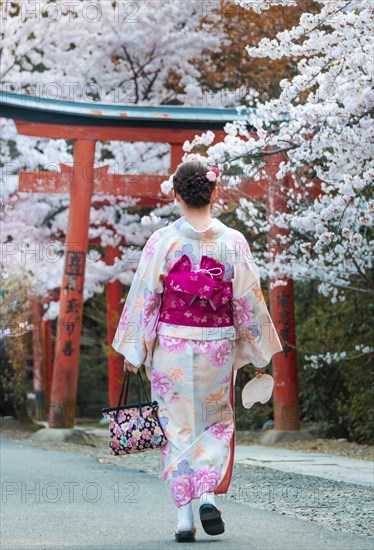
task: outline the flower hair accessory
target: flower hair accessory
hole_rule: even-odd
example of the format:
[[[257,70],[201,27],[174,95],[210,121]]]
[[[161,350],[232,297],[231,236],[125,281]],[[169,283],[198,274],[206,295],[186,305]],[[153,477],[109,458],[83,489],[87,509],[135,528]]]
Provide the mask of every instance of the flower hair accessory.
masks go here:
[[[218,167],[213,167],[209,169],[209,170],[206,174],[207,179],[212,182],[215,182],[220,172]]]

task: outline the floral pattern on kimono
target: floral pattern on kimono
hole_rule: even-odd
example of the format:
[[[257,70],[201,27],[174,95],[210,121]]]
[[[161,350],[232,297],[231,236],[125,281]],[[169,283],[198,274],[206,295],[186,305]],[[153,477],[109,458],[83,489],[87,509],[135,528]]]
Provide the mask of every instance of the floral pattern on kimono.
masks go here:
[[[164,469],[161,476],[176,506],[180,507],[194,499],[198,499],[203,492],[225,493],[232,474],[232,464],[230,460],[230,448],[234,433],[234,406],[230,399],[230,385],[233,375],[233,362],[235,346],[235,339],[230,339],[204,341],[170,337],[159,333],[154,352],[154,367],[152,371],[152,398],[159,402],[159,418],[169,442],[161,448]]]
[[[263,368],[268,365],[273,355],[284,350],[263,296],[260,281],[259,273],[247,241],[241,233],[237,232],[237,236],[233,240],[236,250],[235,275],[233,283],[233,294],[232,305],[234,324],[236,331],[236,357],[234,363],[234,369],[236,370],[250,363],[259,368]]]

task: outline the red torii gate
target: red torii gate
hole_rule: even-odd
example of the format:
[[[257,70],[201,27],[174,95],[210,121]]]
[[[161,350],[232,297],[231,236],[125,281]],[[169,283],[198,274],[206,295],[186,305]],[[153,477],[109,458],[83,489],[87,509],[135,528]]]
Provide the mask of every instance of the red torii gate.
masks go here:
[[[68,428],[74,426],[79,365],[80,341],[82,324],[83,290],[85,266],[85,257],[88,245],[89,214],[93,194],[114,194],[139,196],[139,190],[156,203],[163,202],[159,186],[166,176],[126,175],[109,175],[104,167],[94,168],[95,144],[97,140],[111,140],[153,142],[165,142],[171,145],[170,173],[174,172],[183,154],[182,146],[184,141],[193,139],[197,132],[212,129],[216,133],[215,141],[221,141],[226,135],[221,129],[225,122],[239,118],[237,111],[224,109],[201,109],[170,106],[152,107],[95,105],[94,109],[82,103],[72,103],[28,97],[10,93],[0,92],[3,115],[14,119],[19,134],[40,137],[74,139],[74,164],[68,177],[66,167],[59,173],[20,172],[20,191],[44,192],[69,189],[71,197],[66,241],[63,279],[60,292],[60,314],[58,322],[49,417],[49,428]],[[299,416],[292,280],[287,280],[287,285],[269,289],[270,313],[282,339],[284,350],[273,357],[275,430],[300,430]],[[276,187],[265,179],[257,182],[242,181],[236,191],[225,190],[223,200],[235,200],[237,193],[266,201],[270,214],[285,209],[286,203]],[[268,159],[267,172],[274,176],[282,157]],[[270,254],[274,255],[277,251],[277,243],[269,239]],[[114,293],[113,300],[118,300],[118,288]],[[113,121],[115,109],[116,126]]]
[[[52,298],[57,301],[60,297],[54,292],[48,297],[30,296],[30,308],[34,327],[33,350],[33,360],[34,364],[33,375],[38,407],[36,411],[39,419],[44,419],[44,412],[49,407],[52,377],[51,334],[51,322],[42,320],[42,304],[49,302]],[[73,182],[73,172],[72,167],[61,163],[59,172],[45,171],[20,171],[18,188],[19,192],[68,193]],[[112,195],[119,194],[132,185],[130,175],[109,174],[107,164],[95,169],[94,194],[103,194]],[[118,281],[106,283],[107,341],[112,342],[122,309],[123,285]],[[143,185],[135,191],[128,190],[132,198],[140,199],[136,206],[153,206],[169,202],[169,198],[160,198],[153,193],[159,192],[160,185],[166,176],[149,176],[145,175]],[[108,364],[108,375],[109,405],[114,407],[117,403],[122,384],[123,370],[123,360],[122,356],[109,347]],[[108,265],[112,265],[116,257],[120,257],[119,248],[110,246],[105,246],[105,260]],[[263,189],[250,183],[245,185],[257,199],[263,197]],[[91,205],[95,207],[108,203],[107,199],[101,201],[96,199]],[[236,202],[236,193],[226,194],[226,198]],[[90,238],[89,245],[99,244],[99,238]],[[67,236],[63,235],[56,239],[64,241]],[[122,239],[119,245],[126,245],[126,240]]]

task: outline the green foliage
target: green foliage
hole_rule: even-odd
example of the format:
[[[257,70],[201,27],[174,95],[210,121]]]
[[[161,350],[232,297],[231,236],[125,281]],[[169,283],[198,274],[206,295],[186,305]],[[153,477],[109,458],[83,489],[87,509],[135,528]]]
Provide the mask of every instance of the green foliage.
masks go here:
[[[346,369],[345,378],[350,398],[348,405],[348,412],[347,416],[348,424],[348,430],[350,438],[355,441],[372,444],[374,441],[374,409],[373,405],[374,401],[373,382],[373,362],[362,359],[355,361],[354,374],[347,365]]]
[[[372,341],[372,305],[365,294],[348,297],[345,302],[333,304],[317,292],[315,282],[295,284],[295,309],[297,333],[297,351],[299,374],[300,407],[302,420],[306,422],[315,422],[319,428],[319,437],[346,437],[351,440],[366,443],[374,443],[373,421],[373,366],[372,355],[355,350],[356,345],[366,344]],[[346,358],[337,360],[322,361],[319,368],[308,367],[304,356],[327,354],[347,352]]]
[[[105,293],[100,294],[96,294],[84,304],[83,323],[79,372],[77,404],[77,409],[76,416],[90,418],[101,418],[101,408],[107,406],[109,401],[108,392],[108,372],[107,349],[106,316],[106,304]]]

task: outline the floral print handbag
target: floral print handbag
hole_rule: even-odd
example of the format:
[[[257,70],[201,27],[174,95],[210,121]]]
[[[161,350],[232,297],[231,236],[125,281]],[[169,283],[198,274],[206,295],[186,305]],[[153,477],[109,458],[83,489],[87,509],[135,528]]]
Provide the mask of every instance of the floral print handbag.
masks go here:
[[[104,416],[109,416],[109,429],[110,433],[109,448],[109,454],[114,455],[121,455],[137,453],[161,447],[167,443],[167,439],[158,417],[158,413],[159,405],[157,401],[150,401],[146,391],[139,370],[136,375],[138,384],[138,404],[126,404],[130,377],[130,372],[126,371],[117,407],[106,408],[102,408],[102,412]],[[147,401],[141,403],[140,388],[141,383]],[[123,406],[121,403],[125,384],[126,382],[126,390]]]

